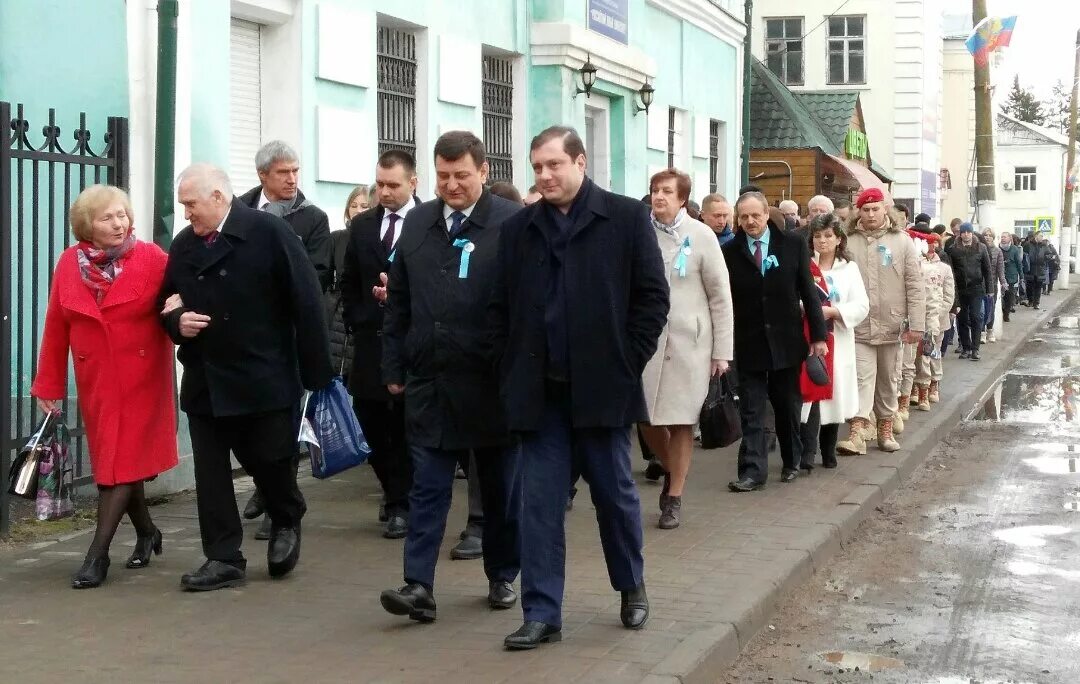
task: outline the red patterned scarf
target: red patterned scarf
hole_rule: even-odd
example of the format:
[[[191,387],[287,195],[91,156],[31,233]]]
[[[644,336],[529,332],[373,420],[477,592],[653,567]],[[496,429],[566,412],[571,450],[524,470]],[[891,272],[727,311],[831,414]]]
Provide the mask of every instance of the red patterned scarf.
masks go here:
[[[136,244],[136,239],[132,230],[122,243],[116,247],[101,249],[87,241],[80,241],[77,247],[76,253],[82,280],[94,295],[96,302],[100,307],[113,283],[123,270],[123,260]]]

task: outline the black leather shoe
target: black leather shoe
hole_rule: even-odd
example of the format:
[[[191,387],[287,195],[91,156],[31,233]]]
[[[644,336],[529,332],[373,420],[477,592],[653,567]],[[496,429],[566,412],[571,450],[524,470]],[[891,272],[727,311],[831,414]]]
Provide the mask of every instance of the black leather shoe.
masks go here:
[[[265,541],[270,539],[272,530],[272,524],[268,514],[263,514],[263,518],[259,528],[254,535],[254,540]]]
[[[741,480],[729,482],[728,486],[730,491],[739,493],[755,491],[761,489],[765,486],[764,483],[759,483],[749,478],[742,478]]]
[[[126,563],[126,568],[131,569],[139,569],[147,567],[150,563],[151,553],[161,556],[163,548],[163,540],[161,530],[155,529],[152,535],[144,537],[138,535],[133,552]]]
[[[978,351],[972,351],[969,358],[974,361],[978,361],[981,359],[980,355]]]
[[[388,512],[389,517],[382,537],[389,539],[402,539],[407,535],[408,527],[408,521],[407,514],[401,511]]]
[[[106,580],[110,564],[110,560],[107,554],[92,556],[88,555],[79,569],[72,577],[72,588],[79,589],[95,588],[99,586]]]
[[[654,482],[659,480],[661,476],[665,475],[664,469],[661,463],[657,460],[654,459],[649,461],[645,471],[645,477],[650,481]]]
[[[265,507],[259,490],[256,488],[254,492],[246,504],[243,511],[243,517],[249,520],[253,520],[263,515],[265,511]]]
[[[209,591],[232,587],[242,586],[246,580],[246,572],[244,567],[225,563],[214,560],[209,560],[196,571],[183,575],[181,579],[181,586],[188,591]]]
[[[386,590],[381,593],[380,602],[383,608],[388,612],[395,615],[407,615],[410,619],[425,623],[433,622],[436,618],[436,604],[432,594],[424,586],[414,583],[410,583],[397,590]]]
[[[454,560],[473,560],[483,558],[482,538],[474,535],[466,535],[450,550],[450,558]]]
[[[542,643],[553,643],[561,641],[561,628],[535,621],[527,621],[518,630],[504,638],[504,645],[507,650],[532,650]]]
[[[490,608],[499,610],[512,608],[516,603],[518,598],[515,590],[510,582],[502,581],[494,581],[489,583],[489,589],[488,600]]]
[[[276,578],[282,577],[294,569],[299,559],[301,542],[301,530],[299,524],[294,527],[277,528],[273,530],[267,553],[268,570],[271,577]]]
[[[790,470],[786,469],[782,471],[781,478],[781,482],[786,483],[790,483],[795,481],[798,477],[798,470]]]
[[[800,471],[805,471],[806,474],[811,474],[815,466],[814,464],[805,462],[801,462],[799,467]]]
[[[644,584],[640,584],[635,590],[621,592],[621,608],[620,615],[622,622],[626,628],[634,630],[642,629],[645,625],[649,618],[649,604]]]
[[[965,350],[961,351],[960,352],[959,358],[962,359],[966,359],[970,357],[971,353]]]

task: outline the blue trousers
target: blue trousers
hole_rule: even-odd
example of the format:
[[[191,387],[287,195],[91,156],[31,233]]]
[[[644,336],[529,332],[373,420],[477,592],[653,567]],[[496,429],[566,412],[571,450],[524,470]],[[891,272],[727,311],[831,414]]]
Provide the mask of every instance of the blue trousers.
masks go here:
[[[434,587],[435,570],[445,530],[459,458],[468,463],[469,451],[439,449],[410,445],[413,467],[413,481],[409,494],[410,516],[404,551],[404,576],[406,583],[420,583],[430,590]],[[484,528],[482,536],[484,568],[489,581],[514,581],[519,571],[520,544],[519,521],[521,505],[521,486],[519,468],[519,448],[515,446],[508,448],[480,448],[472,450],[476,471],[470,473],[470,478],[478,478],[483,502]]]
[[[599,527],[601,543],[611,584],[616,591],[629,591],[643,583],[644,564],[642,555],[643,539],[640,502],[630,466],[630,428],[572,428],[568,396],[547,396],[543,420],[539,430],[523,434],[521,459],[523,512],[521,521],[522,545],[522,584],[521,603],[525,619],[561,627],[565,576],[565,511],[573,473],[580,473],[589,485]]]

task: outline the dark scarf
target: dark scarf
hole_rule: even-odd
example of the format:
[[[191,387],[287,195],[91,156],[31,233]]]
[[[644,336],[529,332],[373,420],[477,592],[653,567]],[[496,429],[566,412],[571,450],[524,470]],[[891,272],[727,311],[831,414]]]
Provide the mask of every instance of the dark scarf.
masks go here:
[[[112,285],[122,272],[123,268],[123,260],[134,247],[137,241],[133,230],[120,245],[103,250],[98,248],[89,241],[79,241],[76,253],[82,280],[91,291],[95,298],[96,303],[100,307]]]

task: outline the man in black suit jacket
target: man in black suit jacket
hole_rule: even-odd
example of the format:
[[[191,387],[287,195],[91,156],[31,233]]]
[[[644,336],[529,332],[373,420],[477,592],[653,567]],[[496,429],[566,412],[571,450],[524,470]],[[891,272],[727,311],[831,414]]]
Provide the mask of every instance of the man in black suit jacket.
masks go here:
[[[300,522],[306,507],[295,478],[296,432],[295,408],[304,390],[324,388],[332,379],[328,337],[317,276],[300,243],[285,222],[269,213],[252,210],[235,199],[226,173],[208,164],[195,164],[182,173],[177,195],[191,224],[174,238],[160,296],[164,325],[179,349],[179,360],[184,366],[179,403],[188,416],[193,452],[200,525],[206,564],[181,578],[184,589],[209,590],[238,585],[245,580],[246,562],[241,552],[242,529],[232,484],[231,451],[262,492],[273,527],[267,553],[270,576],[279,578],[295,568],[300,548]]]
[[[354,356],[349,379],[349,388],[354,400],[354,410],[372,450],[370,462],[383,490],[386,525],[384,536],[390,539],[402,539],[407,533],[409,512],[408,494],[412,483],[412,464],[406,448],[404,404],[401,397],[390,395],[382,378],[382,332],[385,310],[383,302],[374,293],[374,288],[383,288],[398,248],[405,218],[420,204],[415,195],[417,182],[414,157],[406,151],[391,150],[381,154],[376,167],[376,206],[354,217],[350,225],[350,237],[346,252],[341,284],[344,320],[353,337]]]
[[[469,131],[450,131],[440,136],[434,148],[438,199],[423,204],[410,213],[390,272],[383,340],[383,377],[391,394],[405,396],[407,438],[415,472],[410,493],[410,523],[404,551],[404,587],[382,592],[381,603],[388,612],[424,622],[434,621],[436,612],[433,589],[437,559],[446,524],[457,465],[471,452],[476,471],[469,474],[481,487],[485,525],[482,542],[489,604],[492,609],[508,609],[518,600],[511,583],[517,577],[519,562],[518,511],[520,507],[516,449],[512,445],[498,397],[497,377],[488,352],[487,314],[503,222],[521,208],[483,188],[489,170],[483,143]]]
[[[735,360],[738,370],[740,408],[743,436],[739,451],[738,480],[731,482],[728,487],[737,493],[763,488],[767,475],[767,450],[764,423],[767,398],[773,407],[783,463],[782,481],[791,483],[798,475],[800,450],[799,435],[801,400],[799,374],[810,349],[804,336],[803,317],[805,312],[813,342],[811,352],[822,357],[827,353],[825,321],[811,274],[808,246],[805,240],[780,230],[769,220],[769,207],[765,196],[758,192],[747,192],[736,202],[736,215],[740,229],[735,238],[722,247],[731,282],[735,324]]]
[[[522,590],[523,626],[503,641],[507,649],[531,649],[543,642],[561,640],[562,601],[565,578],[565,509],[574,473],[580,473],[590,485],[611,585],[622,594],[621,618],[627,629],[641,629],[649,616],[644,583],[640,502],[630,468],[630,426],[648,419],[640,375],[654,352],[669,311],[669,293],[661,256],[646,204],[606,191],[587,178],[584,144],[573,128],[557,126],[543,131],[532,141],[530,158],[543,200],[522,210],[504,224],[491,313],[493,355],[499,364],[501,392],[510,429],[520,434],[523,497],[522,530]]]

